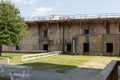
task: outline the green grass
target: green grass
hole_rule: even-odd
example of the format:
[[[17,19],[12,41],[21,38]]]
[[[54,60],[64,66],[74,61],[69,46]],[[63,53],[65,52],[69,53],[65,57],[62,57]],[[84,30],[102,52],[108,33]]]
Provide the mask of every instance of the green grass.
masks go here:
[[[109,62],[110,61],[116,59],[120,59],[119,57],[110,57],[96,56],[92,56],[76,55],[60,55],[54,56],[43,58],[33,60],[22,62],[21,60],[21,56],[26,54],[12,53],[5,53],[1,55],[10,57],[10,64],[19,65],[24,65],[31,66],[35,69],[38,70],[49,71],[58,72],[62,73],[74,68],[78,67],[90,61],[95,60],[97,62],[98,60],[98,64],[101,60],[101,63],[105,63],[106,66]],[[108,60],[105,60],[106,59]]]
[[[59,55],[61,56],[55,56],[46,58],[38,59],[37,59],[33,61],[28,61],[23,65],[30,65],[31,66],[32,65],[34,69],[40,70],[53,71],[60,72],[64,72],[70,69],[76,68],[77,66],[81,65],[86,62],[88,61],[86,60],[75,59],[71,60],[69,55],[67,58],[63,56]]]
[[[1,77],[0,76],[0,80],[11,80],[9,78]]]

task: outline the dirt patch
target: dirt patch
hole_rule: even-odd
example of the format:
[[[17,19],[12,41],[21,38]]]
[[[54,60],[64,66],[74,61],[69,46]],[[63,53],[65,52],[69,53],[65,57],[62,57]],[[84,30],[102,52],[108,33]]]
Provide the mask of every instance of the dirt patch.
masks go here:
[[[89,68],[102,69],[103,69],[107,66],[106,65],[110,63],[111,60],[112,62],[112,58],[108,57],[109,58],[106,57],[104,58],[94,58],[88,62],[87,62],[80,66],[80,67]]]

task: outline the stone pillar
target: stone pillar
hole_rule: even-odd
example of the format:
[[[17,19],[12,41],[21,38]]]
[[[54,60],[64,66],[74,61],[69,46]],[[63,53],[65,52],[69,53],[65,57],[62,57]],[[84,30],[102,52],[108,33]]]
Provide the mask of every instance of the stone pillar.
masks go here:
[[[73,44],[73,55],[75,52],[75,38],[74,37],[72,42]]]

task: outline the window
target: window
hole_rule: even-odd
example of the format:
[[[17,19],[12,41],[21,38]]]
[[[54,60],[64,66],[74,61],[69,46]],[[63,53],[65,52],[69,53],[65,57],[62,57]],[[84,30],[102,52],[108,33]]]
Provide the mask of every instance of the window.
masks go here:
[[[20,50],[20,47],[18,46],[16,46],[16,50]]]
[[[48,50],[48,44],[44,44],[43,46],[43,50],[49,51]]]
[[[44,30],[44,37],[48,37],[48,30]]]
[[[113,50],[113,43],[106,43],[106,52],[111,52],[112,54]]]
[[[83,52],[89,52],[89,43],[84,43],[83,46]]]
[[[84,34],[89,34],[89,29],[85,29],[84,32]]]
[[[67,44],[67,51],[71,51],[71,44],[69,44],[71,43]]]
[[[106,23],[106,34],[109,34],[110,32],[110,22],[108,20]]]
[[[119,25],[119,33],[120,31],[120,21],[118,27]]]

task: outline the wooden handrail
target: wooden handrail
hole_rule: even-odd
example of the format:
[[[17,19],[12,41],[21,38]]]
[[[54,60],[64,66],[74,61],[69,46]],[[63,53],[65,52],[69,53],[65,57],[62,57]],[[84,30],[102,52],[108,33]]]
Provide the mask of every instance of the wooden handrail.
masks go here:
[[[0,57],[0,59],[5,60],[5,62],[1,62],[0,60],[0,63],[7,64],[9,64],[10,60],[9,57]]]
[[[49,52],[45,53],[35,54],[23,55],[21,58],[22,62],[23,61],[31,60],[39,58],[43,58],[55,55],[57,55],[61,54],[61,51],[55,51],[53,52]]]
[[[120,61],[118,61],[114,60],[110,62],[100,73],[93,78],[89,80],[118,80],[118,66],[120,65]]]

